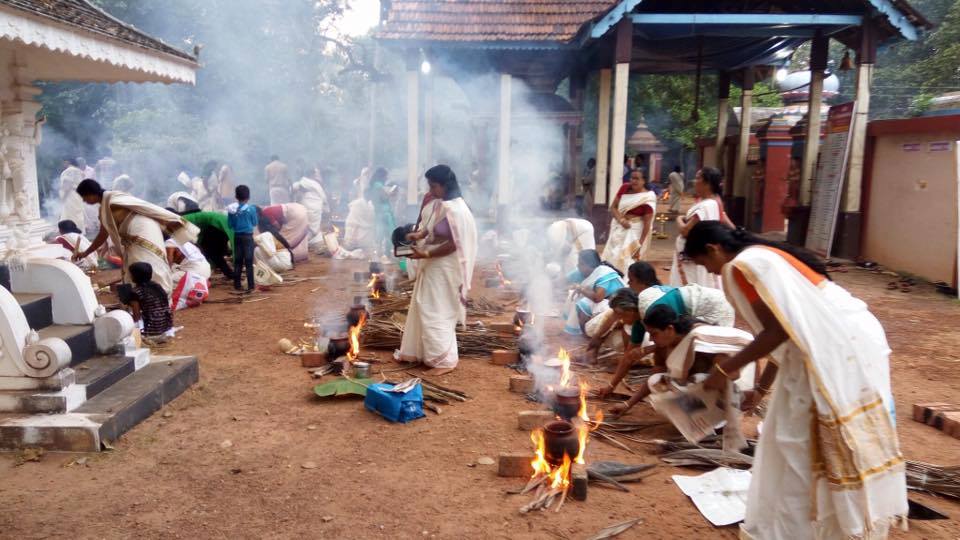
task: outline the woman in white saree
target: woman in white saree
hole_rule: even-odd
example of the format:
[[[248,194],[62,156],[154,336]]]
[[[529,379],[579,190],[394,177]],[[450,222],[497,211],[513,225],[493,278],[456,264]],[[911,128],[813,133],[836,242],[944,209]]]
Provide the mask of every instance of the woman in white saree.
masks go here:
[[[704,386],[715,388],[725,384],[727,375],[770,353],[780,367],[755,458],[742,537],[764,539],[797,538],[886,538],[891,525],[906,525],[907,506],[905,472],[895,429],[888,360],[890,351],[882,327],[864,303],[828,279],[825,264],[813,254],[790,245],[767,241],[741,230],[732,230],[714,221],[694,225],[687,238],[685,255],[715,273],[723,273],[727,296],[757,337],[741,352],[715,366]]]
[[[199,229],[176,214],[125,193],[116,191],[104,191],[96,181],[88,179],[83,181],[77,188],[77,192],[88,205],[100,204],[100,233],[86,250],[73,256],[80,261],[95,252],[109,239],[121,250],[123,262],[123,283],[132,283],[128,270],[131,264],[138,262],[149,263],[153,270],[153,281],[159,283],[169,296],[174,287],[172,272],[167,260],[163,234],[164,230],[180,244],[196,241]]]
[[[329,211],[329,204],[327,196],[321,183],[322,177],[317,167],[304,173],[299,180],[292,185],[292,189],[298,202],[306,208],[309,225],[309,233],[308,246],[323,246],[322,226],[324,213]]]
[[[429,373],[439,375],[453,370],[459,362],[456,332],[457,323],[466,323],[465,305],[472,279],[478,244],[476,225],[472,214],[462,197],[456,176],[447,165],[436,165],[425,173],[430,189],[417,229],[407,235],[408,240],[415,241],[411,258],[418,260],[416,280],[404,329],[400,350],[400,361],[422,363],[433,369]]]
[[[722,174],[717,168],[707,167],[697,171],[694,187],[698,200],[687,212],[685,216],[677,217],[678,234],[676,239],[670,275],[670,285],[677,287],[690,284],[694,284],[722,290],[721,276],[711,274],[705,268],[686,259],[683,254],[687,235],[693,226],[700,222],[709,221],[719,221],[733,228],[733,225],[723,210],[720,198],[722,191]]]
[[[633,262],[643,260],[650,246],[652,237],[652,226],[656,210],[657,200],[656,194],[647,187],[647,182],[643,169],[639,168],[632,171],[629,182],[622,185],[611,204],[611,212],[613,216],[610,227],[610,234],[601,257],[615,266],[620,272],[625,272]]]

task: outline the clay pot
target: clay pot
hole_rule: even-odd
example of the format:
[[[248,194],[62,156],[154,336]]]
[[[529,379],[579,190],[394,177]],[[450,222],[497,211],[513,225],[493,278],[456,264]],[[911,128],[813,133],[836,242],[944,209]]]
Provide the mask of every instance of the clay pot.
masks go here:
[[[579,388],[575,387],[564,387],[557,390],[554,397],[554,410],[555,414],[565,421],[569,421],[576,416],[580,406]]]
[[[354,304],[349,310],[346,316],[346,321],[349,326],[356,326],[359,322],[362,315],[364,315],[369,319],[369,314],[363,304]]]
[[[577,456],[579,449],[579,444],[578,435],[574,427],[570,422],[559,420],[548,423],[544,427],[545,453],[546,460],[554,465],[562,465],[564,453],[569,457],[571,461]]]
[[[349,336],[344,335],[331,338],[328,347],[328,357],[333,358],[337,358],[345,355],[350,349]]]

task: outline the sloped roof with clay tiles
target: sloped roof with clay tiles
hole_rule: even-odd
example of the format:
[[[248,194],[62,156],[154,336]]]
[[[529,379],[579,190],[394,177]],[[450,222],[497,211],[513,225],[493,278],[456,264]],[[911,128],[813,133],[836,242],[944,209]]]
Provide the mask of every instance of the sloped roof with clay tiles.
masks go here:
[[[123,22],[85,0],[2,0],[2,4],[44,19],[50,20],[85,31],[96,34],[104,38],[117,40],[121,42],[195,63],[198,61],[193,55],[177,49],[139,30],[133,26]]]
[[[617,0],[394,0],[389,5],[388,14],[377,36],[385,40],[457,42],[468,43],[510,42],[528,42],[548,44],[565,44],[571,42],[586,24],[598,18],[618,4]]]

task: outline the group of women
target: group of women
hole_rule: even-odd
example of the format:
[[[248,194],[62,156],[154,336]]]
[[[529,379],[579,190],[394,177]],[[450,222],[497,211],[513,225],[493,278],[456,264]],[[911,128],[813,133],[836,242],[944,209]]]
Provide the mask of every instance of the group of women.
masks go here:
[[[643,261],[649,245],[656,202],[645,185],[642,171],[636,171],[613,200],[611,231],[602,259],[592,248],[580,251],[576,270],[566,277],[576,284],[565,327],[568,332],[588,334],[594,351],[614,333],[622,340],[625,352],[610,383],[599,392],[609,395],[638,359],[653,352],[655,374],[627,401],[612,408],[619,415],[650,395],[655,403],[660,394],[697,388],[720,393],[729,412],[723,447],[733,450],[742,447],[735,408],[751,409],[764,395],[772,394],[755,457],[743,536],[749,538],[885,538],[891,526],[905,524],[907,510],[904,460],[898,447],[888,359],[890,352],[883,329],[866,305],[830,280],[824,262],[811,253],[787,244],[769,241],[733,226],[722,207],[720,171],[706,167],[697,174],[695,186],[697,201],[676,221],[678,230],[668,286],[661,285],[652,266]],[[749,332],[732,327],[736,316],[748,326]]]

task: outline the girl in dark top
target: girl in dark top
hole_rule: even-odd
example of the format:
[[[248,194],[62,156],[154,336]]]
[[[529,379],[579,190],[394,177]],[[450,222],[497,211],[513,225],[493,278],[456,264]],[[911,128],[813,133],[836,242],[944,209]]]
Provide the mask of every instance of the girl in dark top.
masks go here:
[[[173,318],[169,299],[163,288],[152,280],[153,274],[152,268],[148,263],[138,262],[130,265],[129,269],[134,286],[132,296],[129,302],[134,320],[142,323],[142,332],[144,336],[151,337],[162,336],[171,330],[173,326]]]

